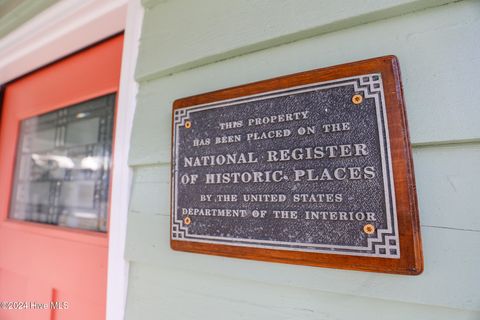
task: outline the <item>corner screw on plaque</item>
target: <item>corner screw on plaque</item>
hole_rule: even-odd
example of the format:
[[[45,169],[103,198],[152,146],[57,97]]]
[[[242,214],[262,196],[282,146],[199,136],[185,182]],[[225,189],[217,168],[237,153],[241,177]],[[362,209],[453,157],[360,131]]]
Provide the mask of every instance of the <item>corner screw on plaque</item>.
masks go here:
[[[362,103],[363,99],[363,97],[359,94],[357,94],[352,97],[352,102],[357,105],[361,103]]]
[[[375,227],[371,224],[367,224],[363,227],[363,231],[367,234],[373,234],[375,231]]]
[[[191,218],[187,216],[187,217],[184,218],[184,222],[186,225],[190,225],[192,221],[191,222]]]
[[[185,124],[185,128],[189,129],[191,126],[191,122],[190,121],[186,121]]]

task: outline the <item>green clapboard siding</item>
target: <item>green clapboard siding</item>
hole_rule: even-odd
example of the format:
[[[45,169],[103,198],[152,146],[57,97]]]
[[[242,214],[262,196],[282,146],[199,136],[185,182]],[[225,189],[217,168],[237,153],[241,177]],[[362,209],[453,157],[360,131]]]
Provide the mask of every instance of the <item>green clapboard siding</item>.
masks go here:
[[[480,109],[478,105],[480,98],[480,77],[478,77],[480,44],[479,38],[480,30],[480,1],[464,1],[457,3],[352,28],[260,51],[142,83],[140,89],[136,120],[140,124],[134,127],[130,160],[132,165],[170,162],[170,139],[164,138],[152,143],[152,137],[170,137],[171,103],[177,98],[292,73],[384,55],[395,54],[400,59],[411,138],[413,144],[426,144],[465,141],[480,141]],[[170,50],[161,42],[157,42],[157,51]],[[140,58],[139,65],[143,63]]]
[[[480,319],[480,186],[480,107],[480,1],[405,1],[277,1],[169,0],[165,1],[143,0],[146,10],[137,70],[140,87],[132,137],[130,160],[134,173],[125,256],[131,262],[126,319],[218,320],[229,319],[259,320],[376,319]],[[415,277],[339,270],[235,259],[172,251],[169,245],[171,107],[174,99],[296,72],[394,53],[400,59],[415,166],[425,260],[425,273]]]
[[[335,294],[314,290],[307,290],[289,286],[234,279],[200,272],[195,273],[149,266],[134,262],[131,266],[131,276],[136,279],[135,283],[130,285],[129,299],[132,303],[127,310],[127,319],[182,319],[189,320],[212,319],[245,320],[255,319],[264,320],[295,320],[299,319],[310,320],[349,320],[353,319],[364,320],[371,319],[394,320],[416,319],[429,320],[478,320],[478,313],[439,307],[434,307],[418,304],[411,304],[359,297],[354,294]]]
[[[259,1],[245,0],[226,1],[222,0],[204,0],[200,2],[192,0],[176,0],[172,1],[146,1],[147,8],[142,36],[140,60],[137,70],[138,78],[146,79],[175,72],[210,62],[235,56],[308,37],[402,14],[429,7],[444,4],[453,1],[445,0],[344,0],[340,2],[328,0],[263,0]],[[169,50],[159,50],[159,43]]]

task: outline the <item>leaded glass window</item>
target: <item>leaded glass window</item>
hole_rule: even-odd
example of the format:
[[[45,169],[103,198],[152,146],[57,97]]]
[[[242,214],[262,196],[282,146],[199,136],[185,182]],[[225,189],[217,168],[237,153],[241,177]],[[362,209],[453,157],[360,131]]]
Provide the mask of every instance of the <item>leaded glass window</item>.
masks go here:
[[[114,115],[115,93],[23,120],[20,125],[15,171],[9,216],[13,219],[105,232],[107,228],[113,129]]]

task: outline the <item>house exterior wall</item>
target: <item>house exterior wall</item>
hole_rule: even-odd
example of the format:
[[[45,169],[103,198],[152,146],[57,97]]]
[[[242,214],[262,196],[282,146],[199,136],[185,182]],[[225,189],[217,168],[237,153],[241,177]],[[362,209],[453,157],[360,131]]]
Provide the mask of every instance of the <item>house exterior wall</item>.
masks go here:
[[[480,107],[480,74],[480,1],[383,0],[379,1],[318,1],[296,0],[275,1],[173,0],[159,1],[147,0],[136,72],[139,89],[128,163],[134,170],[125,255],[130,264],[126,319],[263,319],[437,319],[480,319],[480,224],[478,203],[480,172]],[[396,55],[400,61],[415,168],[426,271],[417,277],[338,270],[234,259],[172,251],[169,245],[171,114],[173,100],[179,98],[292,73],[390,54]]]

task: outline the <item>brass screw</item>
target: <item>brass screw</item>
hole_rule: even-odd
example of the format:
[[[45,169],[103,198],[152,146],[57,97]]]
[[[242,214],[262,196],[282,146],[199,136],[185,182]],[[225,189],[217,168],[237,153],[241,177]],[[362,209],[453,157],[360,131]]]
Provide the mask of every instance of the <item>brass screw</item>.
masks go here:
[[[184,222],[186,225],[190,225],[192,221],[191,222],[191,218],[187,216],[187,217],[184,218]]]
[[[185,124],[185,128],[189,129],[191,126],[191,122],[190,121],[186,121]]]
[[[367,224],[363,227],[363,231],[367,234],[373,234],[375,231],[375,227],[371,224]]]
[[[362,103],[363,99],[363,97],[359,94],[357,94],[352,97],[352,102],[357,105],[361,103]]]

